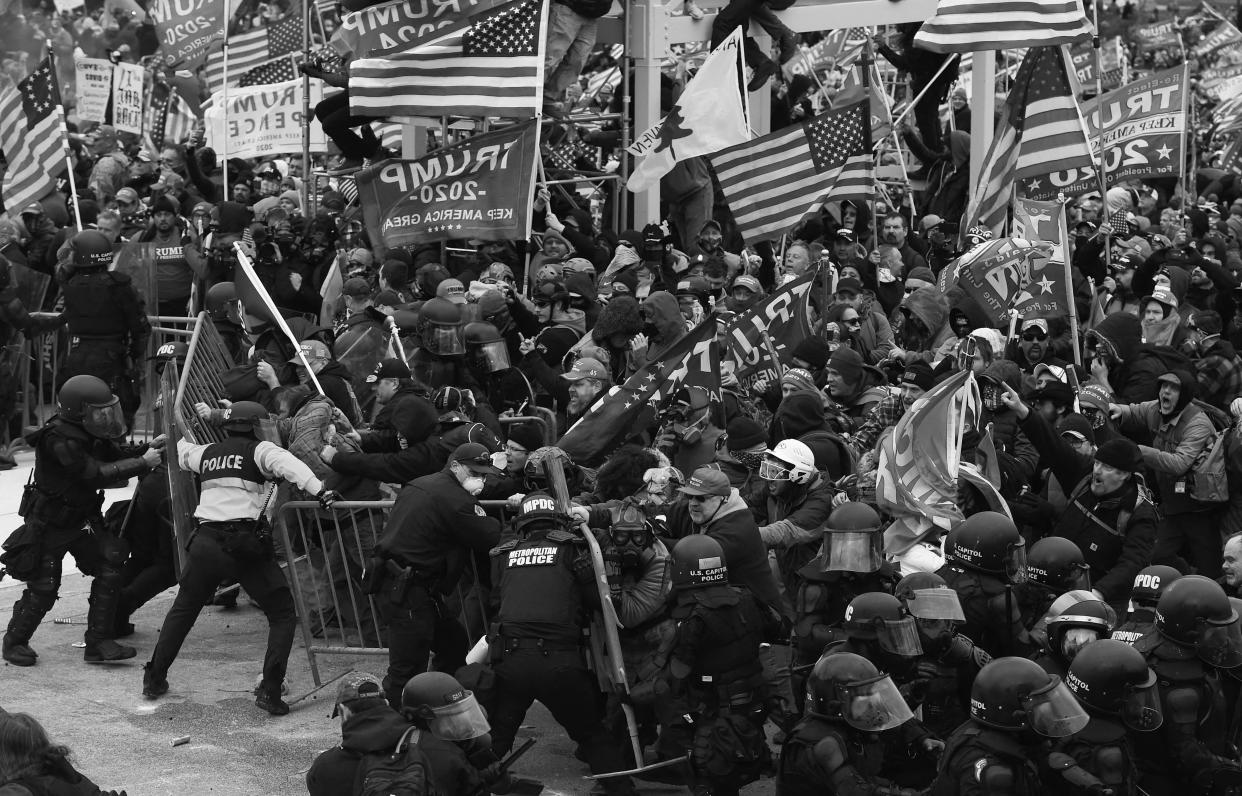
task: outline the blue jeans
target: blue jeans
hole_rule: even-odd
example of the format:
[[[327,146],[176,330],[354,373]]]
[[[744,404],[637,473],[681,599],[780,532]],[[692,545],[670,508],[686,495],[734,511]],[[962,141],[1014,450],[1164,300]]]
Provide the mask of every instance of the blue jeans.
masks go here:
[[[562,3],[552,2],[549,14],[545,67],[545,100],[564,101],[566,89],[579,78],[585,62],[596,42],[598,19],[583,17]]]

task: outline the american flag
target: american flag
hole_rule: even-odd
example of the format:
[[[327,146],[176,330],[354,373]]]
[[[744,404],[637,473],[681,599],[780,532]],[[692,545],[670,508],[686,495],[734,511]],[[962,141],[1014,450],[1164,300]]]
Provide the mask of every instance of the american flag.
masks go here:
[[[144,145],[156,152],[164,147],[164,132],[168,101],[171,90],[168,84],[160,81],[149,81],[150,88],[146,99],[143,125],[144,131]]]
[[[163,129],[164,142],[180,143],[187,138],[199,121],[186,101],[179,92],[173,91],[168,99]]]
[[[1004,107],[993,142],[985,159],[981,178],[968,205],[963,230],[979,223],[1000,234],[1017,178],[1046,175],[1053,172],[1092,165],[1092,156],[1080,110],[1072,90],[1063,51],[1060,47],[1040,47],[1029,50],[1020,67]]]
[[[303,43],[302,16],[293,16],[275,24],[230,36],[228,40],[228,64],[230,76],[229,85],[238,85],[239,76],[271,60],[300,49]],[[208,86],[212,93],[219,91],[223,85],[224,69],[224,59],[223,48],[217,43],[206,59],[206,77]]]
[[[438,116],[448,114],[468,116],[500,116],[533,115],[542,107],[543,57],[541,51],[546,35],[547,4],[541,0],[514,0],[448,26],[407,50],[386,58],[366,58],[352,62],[349,76],[350,112],[362,116]]]
[[[870,199],[874,191],[868,102],[864,100],[820,115],[806,122],[726,149],[709,156],[741,234],[748,243],[783,232],[827,201]]]
[[[296,79],[298,75],[296,65],[299,55],[291,53],[279,57],[258,66],[241,75],[238,81],[239,87],[283,82]]]
[[[1082,8],[1081,0],[1025,0],[1019,3],[1008,0],[941,0],[934,17],[923,24],[915,38],[915,46],[940,53],[961,53],[1038,46],[1051,46],[1071,43],[1091,38],[1092,28]]]
[[[50,58],[44,58],[33,72],[15,86],[9,82],[0,88],[0,147],[8,161],[0,186],[0,200],[12,214],[55,189],[55,178],[66,168],[64,154],[67,143],[63,132],[61,100]]]

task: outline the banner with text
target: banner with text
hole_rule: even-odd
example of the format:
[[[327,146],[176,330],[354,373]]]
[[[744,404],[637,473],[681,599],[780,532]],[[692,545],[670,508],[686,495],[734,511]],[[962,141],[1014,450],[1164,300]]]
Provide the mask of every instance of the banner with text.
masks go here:
[[[486,11],[498,4],[501,0],[396,0],[344,14],[340,26],[333,36],[333,47],[343,53],[351,53],[358,59],[398,49],[406,49],[415,41],[466,17]]]
[[[196,59],[204,55],[209,45],[224,36],[226,0],[155,0],[147,10],[155,23],[159,44],[161,59],[166,66],[176,66]]]
[[[1113,37],[1101,41],[1100,60],[1102,68],[1100,82],[1105,91],[1117,88],[1124,82],[1125,55],[1120,37]],[[1082,42],[1071,46],[1071,58],[1078,82],[1084,91],[1092,94],[1096,93],[1097,79],[1096,56],[1090,42]]]
[[[1013,305],[1022,318],[1058,315],[1068,315],[1070,295],[1067,279],[1066,220],[1062,205],[1055,201],[1047,202],[1018,198],[1013,201],[1013,220],[1015,236],[1037,243],[1048,243],[1052,248],[1044,254],[1032,257],[1027,280],[1021,287]]]
[[[382,240],[389,247],[452,239],[508,240],[528,237],[539,132],[537,119],[474,137],[454,146],[442,149],[417,160],[386,160],[358,173],[355,178],[364,216],[372,240]]]
[[[1207,68],[1199,71],[1199,88],[1205,93],[1217,100],[1232,97],[1242,92],[1242,65],[1236,64],[1225,66]]]
[[[1083,103],[1083,113],[1095,164],[1099,162],[1102,124],[1106,180],[1110,186],[1125,180],[1180,176],[1185,158],[1186,106],[1188,95],[1186,66],[1159,72]],[[1053,200],[1062,192],[1071,197],[1100,189],[1095,167],[1084,167],[1021,180],[1018,195],[1039,200]]]
[[[80,58],[75,60],[75,75],[77,106],[77,114],[80,121],[105,123],[108,103],[112,95],[113,65],[108,59]]]
[[[1152,53],[1161,49],[1170,49],[1180,51],[1182,46],[1176,20],[1171,19],[1164,21],[1132,28],[1131,39],[1139,52],[1146,53]],[[1091,43],[1087,42],[1088,48]]]
[[[1047,261],[1050,247],[1046,244],[1032,242],[1017,238],[1003,239],[990,256],[976,259],[961,268],[958,283],[979,305],[998,327],[1008,322],[1009,310],[1030,297],[1027,288],[1034,280],[1035,260]]]
[[[787,366],[791,364],[791,351],[813,333],[810,325],[809,298],[820,272],[816,267],[807,273],[776,289],[772,294],[738,315],[729,323],[726,331],[729,351],[736,364],[735,375],[743,389],[750,389],[758,380],[765,379],[771,382],[778,381],[785,369],[771,360],[774,354]]]
[[[205,113],[207,144],[219,152],[227,151],[230,157],[246,158],[300,152],[302,148],[303,81],[296,80],[228,90],[227,115],[223,106],[223,92],[214,95]],[[310,125],[310,153],[327,153],[327,141],[320,122],[312,117]],[[323,82],[310,81],[309,107],[314,108],[323,98]]]
[[[143,90],[144,68],[136,64],[121,62],[115,65],[112,84],[112,116],[113,124],[119,132],[142,134],[143,106]]]

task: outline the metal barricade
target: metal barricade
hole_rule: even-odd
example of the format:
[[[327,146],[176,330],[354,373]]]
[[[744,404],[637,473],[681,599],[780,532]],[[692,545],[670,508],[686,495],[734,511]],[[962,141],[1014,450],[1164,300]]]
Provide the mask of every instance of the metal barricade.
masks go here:
[[[340,501],[328,512],[312,501],[289,501],[280,506],[275,526],[287,563],[287,574],[294,597],[310,669],[316,686],[322,684],[317,658],[321,655],[364,655],[387,656],[386,627],[382,610],[373,597],[363,594],[360,585],[363,572],[384,529],[388,512],[395,501]],[[487,581],[476,568],[474,555],[469,557],[470,565],[466,567],[453,592],[445,597],[445,607],[455,613],[472,641],[486,634],[489,621],[486,598]],[[507,519],[507,501],[479,501],[483,508],[503,521]]]

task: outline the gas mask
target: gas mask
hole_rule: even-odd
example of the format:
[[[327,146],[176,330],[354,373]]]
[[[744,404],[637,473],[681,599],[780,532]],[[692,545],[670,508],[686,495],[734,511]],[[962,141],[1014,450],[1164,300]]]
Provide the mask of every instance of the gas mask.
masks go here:
[[[650,527],[644,522],[635,523],[628,516],[609,527],[609,536],[612,555],[622,569],[635,570],[640,567],[642,551],[651,545],[653,537]],[[631,512],[623,510],[623,516]]]

